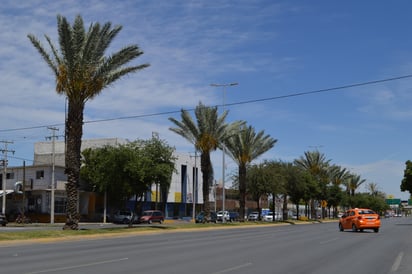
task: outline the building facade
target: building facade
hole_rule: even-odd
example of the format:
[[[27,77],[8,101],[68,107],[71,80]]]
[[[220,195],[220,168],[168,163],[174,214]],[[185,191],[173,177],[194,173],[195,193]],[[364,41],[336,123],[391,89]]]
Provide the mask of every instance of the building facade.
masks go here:
[[[6,178],[6,206],[5,211],[9,219],[13,221],[18,214],[23,214],[31,216],[32,221],[47,222],[51,220],[52,201],[54,200],[54,214],[56,222],[65,222],[66,188],[67,178],[64,172],[65,162],[65,143],[62,141],[36,142],[34,148],[34,161],[32,166],[7,167]],[[171,184],[165,204],[161,205],[165,212],[166,217],[178,217],[191,216],[198,211],[203,203],[202,184],[199,156],[175,152],[175,172],[172,176]],[[109,215],[117,209],[105,204],[104,195],[85,191],[79,191],[79,212],[84,220],[99,221],[103,213]],[[97,139],[83,140],[81,149],[102,147],[106,145],[114,146],[128,143],[126,139],[111,138],[109,139]],[[162,200],[155,184],[145,195],[144,201],[140,201],[143,209],[153,209],[159,205]],[[124,206],[133,210],[136,209],[133,198]],[[3,196],[3,191],[0,195]]]

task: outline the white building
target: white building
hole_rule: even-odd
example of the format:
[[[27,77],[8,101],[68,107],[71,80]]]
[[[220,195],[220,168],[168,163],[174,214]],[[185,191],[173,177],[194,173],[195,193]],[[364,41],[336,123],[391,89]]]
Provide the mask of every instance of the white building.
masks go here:
[[[5,212],[11,220],[20,213],[24,211],[35,216],[34,219],[43,222],[50,222],[52,196],[54,196],[54,209],[56,222],[64,222],[66,198],[65,186],[67,178],[64,172],[65,158],[65,143],[62,141],[34,143],[34,161],[32,166],[7,167],[6,182],[7,195]],[[173,174],[166,205],[164,205],[166,217],[174,217],[193,216],[193,195],[197,207],[203,204],[202,185],[202,177],[200,171],[200,163],[199,156],[176,152],[175,155],[177,159],[175,165],[176,172]],[[79,191],[79,213],[87,220],[96,219],[104,206],[104,200],[102,196],[95,193]],[[125,144],[129,141],[124,139],[113,138],[109,139],[97,139],[83,140],[81,149],[102,147],[106,145],[114,145]],[[143,209],[152,208],[160,201],[154,184],[143,202]],[[54,157],[54,190],[52,193],[53,159]],[[133,209],[134,205],[130,202],[127,206]],[[19,186],[23,186],[23,192],[19,191]],[[0,196],[4,195],[1,190]],[[113,210],[108,204],[109,209]]]

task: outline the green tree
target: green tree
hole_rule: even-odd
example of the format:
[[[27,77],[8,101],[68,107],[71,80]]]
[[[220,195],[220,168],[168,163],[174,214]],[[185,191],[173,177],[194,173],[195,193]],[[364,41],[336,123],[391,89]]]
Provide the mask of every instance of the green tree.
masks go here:
[[[217,107],[208,107],[200,103],[195,109],[195,113],[196,123],[192,118],[189,112],[185,110],[181,109],[181,121],[171,117],[168,119],[177,126],[169,129],[172,131],[183,137],[192,144],[194,145],[196,151],[200,151],[201,167],[203,185],[202,189],[203,193],[204,210],[207,218],[210,218],[209,189],[213,182],[213,168],[210,157],[210,153],[222,146],[222,143],[233,130],[239,126],[241,122],[235,122],[230,124],[224,123],[228,113],[226,110],[221,116],[218,116]]]
[[[408,160],[405,163],[406,166],[404,172],[404,176],[401,182],[400,188],[402,192],[406,191],[409,191],[410,195],[412,195],[412,161]]]
[[[247,165],[260,156],[272,148],[276,144],[277,140],[265,134],[263,130],[257,133],[253,127],[242,124],[234,135],[228,135],[228,139],[224,139],[225,151],[238,165],[239,180],[240,208],[240,216],[241,220],[244,220],[246,199],[246,179]]]
[[[342,185],[350,179],[350,175],[352,175],[346,169],[336,165],[332,165],[328,170],[329,175],[331,183],[328,190],[328,196],[327,200],[329,211],[331,207],[332,209],[333,207],[333,217],[337,217],[338,210],[337,209],[342,200],[343,196],[343,191],[341,187]],[[330,216],[330,211],[329,214]]]
[[[145,194],[151,189],[151,185],[155,184],[159,185],[162,192],[163,204],[167,203],[167,196],[170,185],[176,158],[173,154],[174,148],[170,147],[165,141],[155,138],[149,140],[138,140],[124,145],[112,146],[107,146],[100,148],[87,149],[82,152],[83,157],[82,161],[81,176],[81,180],[86,182],[96,191],[102,193],[108,193],[109,202],[116,207],[124,207],[126,202],[132,197],[136,197],[136,202],[141,201]]]
[[[251,165],[247,167],[246,182],[246,190],[252,199],[256,202],[257,206],[257,210],[260,214],[261,210],[260,201],[261,197],[269,192],[269,187],[268,185],[266,169],[265,170],[264,164],[254,164],[256,165]],[[246,211],[243,215],[243,219],[241,218],[243,221],[246,213]]]
[[[300,213],[299,206],[301,201],[305,201],[305,195],[307,195],[310,183],[311,175],[307,172],[298,167],[292,163],[285,163],[285,169],[287,177],[287,182],[285,185],[285,192],[289,197],[290,201],[296,206],[296,210],[297,218],[299,218],[299,211]]]
[[[81,180],[82,184],[87,183],[90,189],[103,194],[108,194],[108,203],[115,207],[124,207],[127,200],[135,194],[137,194],[134,186],[136,178],[142,177],[141,173],[141,169],[133,169],[134,174],[128,172],[127,167],[131,163],[141,158],[136,155],[137,152],[128,147],[118,145],[120,146],[106,146],[99,148],[91,148],[87,149],[82,152],[82,164],[80,172]],[[144,193],[148,189],[147,185],[141,187],[141,191]]]
[[[105,56],[106,51],[122,28],[121,26],[113,26],[109,21],[103,25],[94,22],[86,31],[81,15],[77,15],[72,26],[65,17],[57,15],[57,23],[60,51],[46,34],[45,38],[50,48],[51,54],[46,50],[41,43],[33,34],[29,34],[28,38],[54,73],[56,78],[56,93],[65,95],[68,100],[68,110],[65,128],[66,144],[65,167],[68,180],[66,185],[67,199],[67,220],[64,229],[77,229],[80,216],[78,212],[78,191],[80,172],[80,165],[81,143],[83,132],[83,115],[86,102],[96,97],[105,88],[127,74],[146,68],[148,64],[133,66],[124,66],[143,53],[137,45],[127,46],[109,56]]]
[[[152,139],[140,142],[143,148],[141,157],[147,159],[145,167],[145,173],[144,180],[149,183],[152,183],[156,185],[156,189],[160,189],[160,201],[164,207],[162,209],[164,212],[171,183],[173,172],[175,172],[175,162],[176,158],[173,153],[174,153],[175,149],[167,144],[167,142],[158,138],[152,138]],[[158,202],[157,197],[156,199],[156,207]],[[156,197],[158,196],[158,193],[156,193]]]
[[[352,207],[365,208],[369,208],[381,214],[386,210],[389,209],[389,205],[386,204],[385,199],[385,198],[379,195],[377,196],[373,196],[368,193],[356,193],[355,195],[351,196]]]

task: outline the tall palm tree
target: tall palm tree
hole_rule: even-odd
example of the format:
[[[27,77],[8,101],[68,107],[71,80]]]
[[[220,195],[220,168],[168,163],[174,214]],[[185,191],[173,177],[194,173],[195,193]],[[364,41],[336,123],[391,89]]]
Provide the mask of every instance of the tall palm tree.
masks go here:
[[[129,62],[143,54],[137,45],[127,46],[109,56],[104,55],[113,40],[121,30],[122,26],[113,26],[109,21],[103,25],[94,22],[86,31],[81,15],[76,16],[72,27],[65,17],[57,15],[57,25],[60,50],[55,46],[46,34],[45,38],[52,52],[48,52],[33,34],[29,34],[28,38],[54,73],[56,78],[56,90],[58,94],[67,96],[68,102],[68,111],[65,127],[66,145],[65,166],[68,182],[66,186],[67,198],[67,219],[64,229],[78,229],[79,214],[77,208],[78,201],[77,192],[79,183],[80,165],[81,141],[83,133],[83,115],[86,102],[96,97],[105,88],[126,74],[140,70],[150,65],[146,64],[134,66],[124,66]]]
[[[224,144],[227,148],[225,150],[229,155],[238,165],[239,178],[240,210],[240,216],[243,221],[245,214],[246,192],[246,177],[247,165],[251,163],[255,159],[269,150],[274,146],[277,140],[265,134],[263,130],[257,133],[252,126],[247,126],[243,124],[238,129],[237,133],[230,136],[225,140]]]
[[[210,157],[211,152],[222,146],[222,142],[230,132],[232,132],[234,128],[238,127],[241,122],[236,122],[229,124],[224,123],[229,111],[225,111],[221,116],[218,116],[217,107],[208,107],[200,103],[195,109],[196,123],[192,118],[189,112],[185,110],[181,109],[181,122],[172,117],[168,119],[177,126],[169,129],[183,137],[195,146],[195,150],[200,152],[202,177],[203,181],[203,193],[204,209],[206,217],[210,218],[209,190],[209,186],[213,180],[213,168]]]

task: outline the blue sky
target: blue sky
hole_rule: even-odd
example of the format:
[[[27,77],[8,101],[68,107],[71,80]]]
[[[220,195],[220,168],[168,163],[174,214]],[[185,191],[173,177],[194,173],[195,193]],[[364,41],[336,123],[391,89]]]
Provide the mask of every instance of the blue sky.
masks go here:
[[[211,106],[222,104],[224,93],[230,120],[244,120],[258,131],[263,130],[278,141],[274,148],[257,160],[269,159],[291,161],[302,156],[304,152],[318,149],[334,164],[340,165],[359,175],[369,183],[376,183],[380,191],[406,200],[410,195],[399,191],[406,160],[412,159],[411,137],[412,103],[412,78],[408,78],[297,96],[290,95],[403,76],[412,74],[411,3],[407,1],[300,1],[250,0],[226,1],[185,1],[181,0],[137,1],[74,0],[70,1],[22,1],[4,0],[0,8],[0,87],[1,93],[0,140],[13,141],[7,148],[16,152],[8,155],[10,166],[21,166],[24,159],[29,166],[33,157],[33,145],[53,133],[46,126],[58,125],[60,136],[64,131],[65,98],[55,93],[53,74],[27,39],[27,34],[34,34],[45,43],[43,35],[47,34],[57,44],[56,17],[58,13],[72,21],[77,14],[82,15],[87,26],[92,22],[120,24],[123,28],[108,53],[128,44],[138,44],[145,53],[132,64],[151,63],[149,68],[124,78],[102,92],[98,98],[87,103],[85,113],[84,138],[99,138],[116,137],[134,140],[138,138],[149,139],[154,131],[180,152],[194,154],[192,145],[169,130],[172,125],[167,118],[171,116],[180,118],[179,109],[193,109],[200,101]],[[216,180],[221,180],[221,151],[212,154]],[[225,89],[209,86],[213,83],[223,84],[234,82],[240,84]],[[236,171],[236,165],[227,158],[227,174]],[[175,110],[176,114],[145,116]],[[101,122],[96,121],[120,117],[135,117]],[[254,100],[258,101],[244,104],[235,104]],[[362,185],[358,191],[367,191]]]

